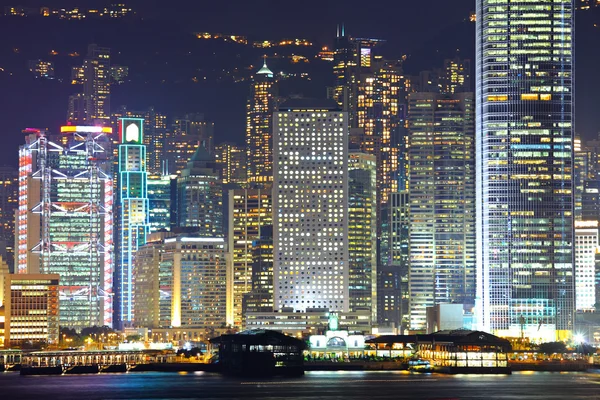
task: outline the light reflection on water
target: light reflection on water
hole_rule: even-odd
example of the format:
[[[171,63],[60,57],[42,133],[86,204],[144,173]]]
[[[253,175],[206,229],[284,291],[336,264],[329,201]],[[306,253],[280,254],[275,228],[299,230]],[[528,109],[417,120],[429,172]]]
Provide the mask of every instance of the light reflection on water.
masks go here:
[[[399,399],[417,399],[438,400],[442,399],[471,400],[475,399],[490,400],[496,399],[509,400],[534,399],[538,400],[591,399],[600,399],[600,376],[599,372],[576,373],[516,372],[512,375],[448,375],[408,373],[404,371],[391,371],[363,372],[359,371],[329,372],[308,372],[303,378],[265,379],[235,379],[209,373],[139,373],[21,377],[16,373],[0,374],[0,399],[42,400],[57,399],[73,400],[120,399],[190,399],[199,398],[222,399],[244,399],[257,398],[267,400],[298,399],[360,400]]]

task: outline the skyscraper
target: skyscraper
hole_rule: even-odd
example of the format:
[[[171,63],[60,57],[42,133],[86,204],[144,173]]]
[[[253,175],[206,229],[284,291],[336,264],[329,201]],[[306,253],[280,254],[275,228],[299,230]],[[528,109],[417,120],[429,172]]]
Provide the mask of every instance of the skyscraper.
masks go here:
[[[16,229],[17,237],[16,273],[59,274],[60,326],[79,329],[95,325],[113,325],[113,183],[110,174],[110,156],[106,150],[112,128],[89,126],[63,126],[60,135],[51,135],[47,132],[38,130],[27,130],[26,144],[21,147],[19,153],[19,204]]]
[[[223,220],[222,187],[219,174],[214,159],[203,146],[198,146],[195,153],[177,179],[177,210],[178,226],[192,228],[201,235],[209,237],[223,237]]]
[[[376,212],[376,156],[351,150],[349,154],[348,167],[348,234],[349,256],[349,305],[351,311],[370,309],[372,313],[372,319],[376,321],[377,305],[377,245]]]
[[[88,46],[88,53],[83,64],[83,73],[84,77],[83,86],[83,95],[90,100],[89,106],[91,107],[87,113],[87,124],[96,123],[101,123],[108,126],[110,116],[110,49],[92,44]]]
[[[572,0],[522,2],[517,5],[507,0],[478,0],[477,5],[476,91],[477,101],[477,181],[478,319],[481,329],[499,335],[517,337],[523,335],[545,341],[552,341],[567,337],[574,327],[575,293],[574,281],[573,148],[574,123],[573,114],[573,65],[574,9]]]
[[[188,114],[181,118],[176,118],[166,136],[165,150],[166,154],[164,157],[167,165],[167,172],[171,174],[180,174],[196,151],[199,146],[203,147],[209,155],[213,155],[214,151],[214,123],[209,121],[205,121],[203,114],[200,113]]]
[[[270,189],[237,189],[229,191],[229,203],[228,207],[229,217],[228,237],[229,245],[229,250],[232,254],[232,269],[229,273],[230,286],[228,288],[228,324],[238,327],[242,324],[242,313],[243,295],[252,289],[253,265],[252,250],[254,241],[260,239],[262,227],[272,225],[272,194]]]
[[[157,175],[152,175],[147,177],[147,191],[149,208],[148,211],[148,220],[150,232],[155,232],[163,229],[170,230],[171,226],[171,210],[172,206],[171,201],[172,197],[171,184],[171,177],[165,175],[161,176]]]
[[[274,190],[273,194],[274,224],[274,309],[292,308],[298,311],[316,308],[347,312],[349,308],[348,281],[349,277],[348,232],[348,136],[347,116],[334,101],[303,99],[293,99],[284,103],[274,115]]]
[[[245,186],[247,182],[246,170],[247,164],[247,156],[245,148],[231,143],[221,143],[215,147],[215,159],[217,164],[220,168],[222,182],[224,185],[229,184],[236,184]]]
[[[474,103],[473,92],[450,95],[432,93],[411,93],[409,97],[408,122],[409,128],[409,198],[410,210],[409,253],[410,329],[417,331],[426,329],[426,308],[441,303],[455,303],[469,305],[468,311],[473,307],[475,294],[475,214]]]
[[[9,266],[11,272],[14,267],[15,226],[15,213],[18,207],[18,171],[12,167],[4,166],[0,168],[0,255]]]
[[[264,65],[255,75],[250,88],[250,93],[247,104],[246,125],[247,178],[248,183],[251,187],[269,184],[273,181],[273,152],[272,121],[277,98],[277,87],[273,72],[267,67],[265,58]]]
[[[119,159],[118,179],[119,183],[119,226],[117,248],[118,308],[119,322],[125,325],[130,324],[134,317],[134,260],[137,249],[145,243],[150,227],[148,218],[149,214],[149,207],[146,162],[146,147],[143,143],[143,130],[144,120],[140,118],[121,118],[119,122],[121,141],[118,149]]]

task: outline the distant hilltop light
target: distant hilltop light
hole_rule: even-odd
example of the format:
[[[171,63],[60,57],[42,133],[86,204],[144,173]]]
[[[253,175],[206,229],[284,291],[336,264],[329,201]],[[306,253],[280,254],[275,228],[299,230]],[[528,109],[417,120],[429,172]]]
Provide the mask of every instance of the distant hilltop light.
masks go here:
[[[469,20],[471,22],[476,22],[476,14],[474,11],[470,13]]]

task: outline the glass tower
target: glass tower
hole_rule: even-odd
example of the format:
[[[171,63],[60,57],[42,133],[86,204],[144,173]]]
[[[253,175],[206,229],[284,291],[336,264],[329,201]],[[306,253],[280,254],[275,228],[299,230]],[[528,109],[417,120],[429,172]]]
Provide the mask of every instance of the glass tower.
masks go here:
[[[525,336],[545,341],[553,341],[569,335],[574,323],[573,184],[573,39],[574,17],[573,0],[536,1],[478,0],[477,5],[477,55],[476,72],[477,116],[476,120],[477,174],[478,323],[481,329],[504,336],[520,337]]]
[[[150,228],[149,219],[149,207],[146,166],[146,147],[143,143],[143,128],[144,120],[140,118],[120,118],[119,123],[122,143],[119,147],[119,221],[118,244],[119,314],[120,322],[127,325],[133,321],[134,309],[134,289],[135,285],[133,272],[135,255],[138,248],[145,244]]]

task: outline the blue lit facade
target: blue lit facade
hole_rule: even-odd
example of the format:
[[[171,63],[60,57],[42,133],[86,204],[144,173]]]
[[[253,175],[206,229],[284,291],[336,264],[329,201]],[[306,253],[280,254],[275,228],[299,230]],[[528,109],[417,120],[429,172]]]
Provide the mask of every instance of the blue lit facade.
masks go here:
[[[130,325],[133,320],[134,310],[134,292],[133,270],[135,253],[139,247],[145,244],[146,238],[150,231],[149,216],[149,207],[146,162],[146,147],[143,143],[143,130],[144,120],[140,118],[120,118],[119,123],[119,129],[121,136],[121,142],[118,153],[119,157],[118,171],[119,175],[119,219],[118,242],[118,269],[117,273],[118,285],[118,307],[119,319],[122,325]]]

